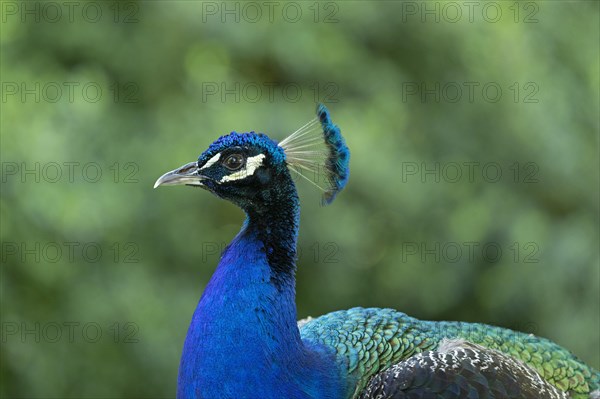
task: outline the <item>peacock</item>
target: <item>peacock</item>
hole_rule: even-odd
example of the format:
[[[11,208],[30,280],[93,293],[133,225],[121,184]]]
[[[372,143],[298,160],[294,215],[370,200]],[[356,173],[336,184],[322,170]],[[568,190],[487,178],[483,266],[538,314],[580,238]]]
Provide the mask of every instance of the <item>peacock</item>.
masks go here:
[[[204,291],[193,315],[184,344],[179,368],[177,398],[258,398],[262,399],[339,398],[496,398],[600,398],[600,372],[588,366],[567,350],[546,339],[489,325],[471,323],[422,321],[395,310],[378,308],[352,308],[298,321],[295,300],[295,279],[299,214],[299,199],[292,173],[305,178],[323,191],[322,203],[330,204],[348,182],[350,154],[338,126],[333,123],[326,107],[319,103],[316,117],[279,143],[259,132],[231,133],[218,138],[194,161],[161,176],[153,186],[184,185],[200,187],[240,207],[247,214],[241,230],[223,252],[219,264]]]

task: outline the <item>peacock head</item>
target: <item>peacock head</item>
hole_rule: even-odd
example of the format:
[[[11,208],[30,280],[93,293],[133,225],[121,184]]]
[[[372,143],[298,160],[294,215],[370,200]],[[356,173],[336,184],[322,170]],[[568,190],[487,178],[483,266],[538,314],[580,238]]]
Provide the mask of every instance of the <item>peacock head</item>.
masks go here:
[[[247,211],[264,207],[281,193],[295,196],[295,186],[290,174],[291,170],[306,179],[323,191],[323,202],[328,205],[344,187],[347,182],[349,174],[349,151],[338,127],[332,123],[327,109],[321,104],[317,108],[317,117],[306,124],[278,144],[263,133],[241,133],[233,132],[218,139],[195,161],[162,175],[155,183],[154,188],[163,185],[186,185],[204,188],[222,198],[229,200]]]

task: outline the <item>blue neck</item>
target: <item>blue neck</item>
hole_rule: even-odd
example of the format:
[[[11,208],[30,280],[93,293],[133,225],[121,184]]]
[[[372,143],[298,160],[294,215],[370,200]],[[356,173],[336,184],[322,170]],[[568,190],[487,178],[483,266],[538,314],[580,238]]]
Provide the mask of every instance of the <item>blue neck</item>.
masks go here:
[[[241,231],[227,248],[196,309],[185,342],[179,372],[177,397],[182,398],[335,398],[342,396],[342,383],[333,355],[319,348],[309,348],[302,342],[297,325],[295,298],[295,261],[298,224],[298,201],[294,191],[290,194],[269,212],[246,210],[248,217]]]

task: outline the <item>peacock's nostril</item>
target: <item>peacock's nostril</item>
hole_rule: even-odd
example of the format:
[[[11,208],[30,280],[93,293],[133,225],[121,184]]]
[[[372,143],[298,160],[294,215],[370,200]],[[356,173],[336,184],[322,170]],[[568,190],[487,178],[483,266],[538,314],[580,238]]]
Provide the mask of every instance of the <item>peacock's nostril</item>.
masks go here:
[[[193,169],[197,169],[197,166],[192,164],[193,165],[188,165],[185,167],[181,169],[180,168],[180,173],[184,174],[187,173],[191,172]]]

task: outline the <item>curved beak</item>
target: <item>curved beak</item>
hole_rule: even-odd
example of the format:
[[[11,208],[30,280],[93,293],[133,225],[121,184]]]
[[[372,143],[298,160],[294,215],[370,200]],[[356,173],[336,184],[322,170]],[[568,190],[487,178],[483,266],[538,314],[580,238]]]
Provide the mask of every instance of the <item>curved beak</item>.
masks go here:
[[[197,162],[191,162],[186,165],[164,174],[154,183],[154,189],[160,186],[173,185],[181,185],[204,186],[203,182],[206,178],[198,174],[199,170]]]

